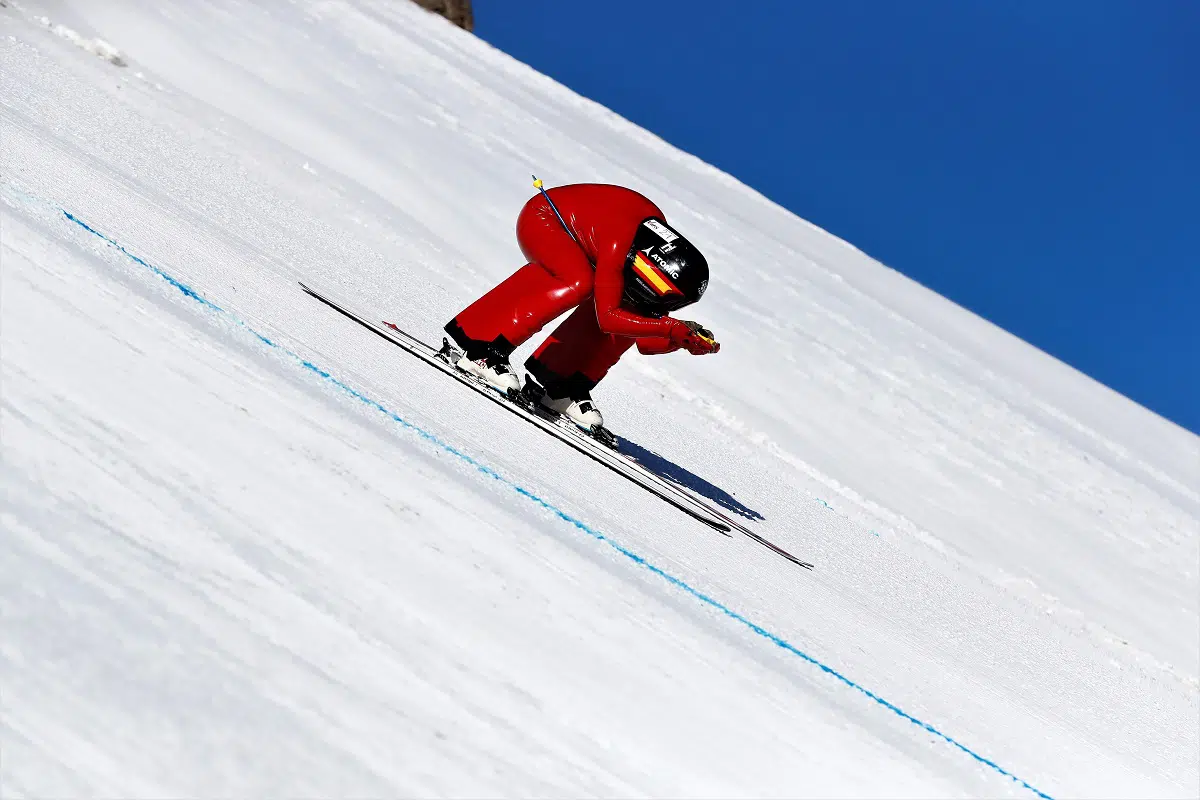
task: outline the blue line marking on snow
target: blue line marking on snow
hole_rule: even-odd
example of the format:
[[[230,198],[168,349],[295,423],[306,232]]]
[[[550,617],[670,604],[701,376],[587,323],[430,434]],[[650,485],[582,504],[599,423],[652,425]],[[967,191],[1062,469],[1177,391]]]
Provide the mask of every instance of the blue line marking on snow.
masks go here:
[[[956,748],[981,764],[1012,780],[1045,800],[1053,800],[1050,796],[929,724],[914,717],[888,701],[801,650],[780,636],[765,629],[717,600],[669,573],[528,489],[507,479],[497,471],[399,415],[335,377],[331,373],[257,332],[234,314],[223,309],[163,270],[142,259],[117,242],[64,209],[60,209],[67,219],[102,240],[209,310],[223,314],[268,346],[279,351],[350,396],[383,414],[406,429],[477,469],[481,473],[500,482],[522,496],[600,542],[604,543],[623,556],[789,653],[795,656],[900,717]]]
[[[164,271],[146,261],[129,251],[119,243],[92,227],[82,220],[66,210],[61,211],[68,219],[109,244],[138,264],[145,267],[190,298],[195,300],[205,307],[218,312],[225,311]]]

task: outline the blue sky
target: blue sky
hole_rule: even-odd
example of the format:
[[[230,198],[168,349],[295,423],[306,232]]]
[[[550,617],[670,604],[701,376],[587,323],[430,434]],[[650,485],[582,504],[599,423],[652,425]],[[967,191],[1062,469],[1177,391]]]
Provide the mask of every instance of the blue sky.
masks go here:
[[[1200,432],[1200,6],[1195,0],[1088,1],[858,0],[731,2],[673,0],[582,2],[475,0],[476,33],[492,44],[731,174],[793,211],[847,240],[885,263],[1194,432]]]

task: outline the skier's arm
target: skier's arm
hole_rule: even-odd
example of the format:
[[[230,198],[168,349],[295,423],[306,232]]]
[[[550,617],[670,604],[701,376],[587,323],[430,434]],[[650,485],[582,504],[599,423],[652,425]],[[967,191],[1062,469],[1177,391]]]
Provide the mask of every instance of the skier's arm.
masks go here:
[[[717,352],[720,347],[709,332],[698,324],[682,321],[668,316],[657,319],[636,314],[620,306],[623,289],[623,260],[619,258],[600,259],[597,265],[594,292],[598,327],[605,333],[633,338],[638,341],[639,352],[649,355],[665,353],[684,348],[694,355],[700,355]]]
[[[681,345],[674,342],[670,339],[666,337],[644,337],[636,340],[636,342],[639,352],[644,355],[656,355],[670,353],[680,349]]]
[[[638,339],[649,337],[669,339],[672,326],[676,321],[669,317],[658,319],[639,315],[620,307],[623,289],[623,257],[600,258],[596,266],[594,293],[598,326],[604,333]]]

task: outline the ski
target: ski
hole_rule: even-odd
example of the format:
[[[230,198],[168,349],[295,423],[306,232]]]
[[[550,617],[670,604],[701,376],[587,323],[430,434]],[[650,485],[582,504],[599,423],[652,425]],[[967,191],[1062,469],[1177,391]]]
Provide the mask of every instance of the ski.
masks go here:
[[[352,310],[346,305],[300,282],[300,287],[309,295],[370,331],[454,379],[607,468],[712,529],[727,536],[736,531],[798,566],[812,570],[813,564],[801,560],[681,488],[670,483],[615,449],[616,437],[606,431],[596,438],[584,432],[572,423],[529,403],[518,393],[508,396],[456,367],[458,352],[444,339],[442,349],[438,350],[389,322],[377,322]]]

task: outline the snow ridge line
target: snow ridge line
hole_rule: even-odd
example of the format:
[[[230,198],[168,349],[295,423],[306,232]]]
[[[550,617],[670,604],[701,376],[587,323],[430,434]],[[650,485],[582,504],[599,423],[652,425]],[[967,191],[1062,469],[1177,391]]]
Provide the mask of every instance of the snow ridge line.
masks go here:
[[[409,421],[337,378],[329,372],[255,330],[235,314],[220,307],[162,269],[146,261],[67,210],[59,208],[65,218],[120,252],[208,310],[223,314],[263,343],[287,356],[303,368],[315,374],[354,399],[381,413],[407,430],[475,468],[482,474],[499,482],[645,569],[768,641],[870,699],[905,720],[940,739],[984,765],[1017,783],[1045,800],[1054,800],[1051,796],[981,755],[929,724],[912,716],[897,706],[801,650],[782,637],[764,628],[707,594],[661,568],[528,489],[506,478],[496,470],[455,447],[434,434]]]

